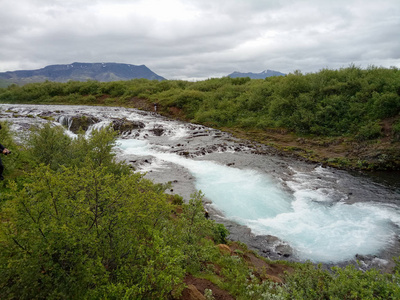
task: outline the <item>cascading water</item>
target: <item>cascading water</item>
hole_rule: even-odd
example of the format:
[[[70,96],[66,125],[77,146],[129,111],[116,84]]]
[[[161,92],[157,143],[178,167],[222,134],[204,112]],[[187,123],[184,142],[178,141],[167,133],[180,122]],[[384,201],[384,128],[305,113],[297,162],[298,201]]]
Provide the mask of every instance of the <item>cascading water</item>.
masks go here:
[[[343,201],[347,196],[332,188],[325,188],[322,177],[324,171],[328,179],[331,174],[319,167],[314,172],[320,176],[311,176],[306,173],[295,173],[293,180],[287,182],[292,194],[280,187],[278,182],[269,176],[253,170],[233,168],[210,161],[198,161],[181,157],[175,154],[159,152],[151,149],[150,145],[145,141],[133,140],[119,140],[119,147],[127,153],[142,156],[150,156],[185,167],[195,177],[196,188],[202,191],[208,199],[223,212],[225,216],[251,228],[255,233],[260,235],[271,234],[277,236],[290,244],[296,251],[297,256],[303,260],[311,260],[317,262],[333,263],[351,259],[357,254],[365,255],[376,254],[397,238],[396,227],[400,225],[400,216],[398,207],[392,207],[381,204],[360,203],[348,204]]]
[[[64,126],[69,130],[70,130],[73,120],[71,116],[60,116],[57,118],[57,122]]]
[[[163,182],[178,179],[173,189],[179,190],[179,185],[191,185],[205,194],[206,199],[212,201],[212,205],[227,218],[250,228],[254,234],[276,236],[291,245],[299,259],[317,262],[334,263],[354,259],[355,254],[366,255],[378,255],[383,251],[395,247],[400,231],[399,191],[390,189],[363,178],[353,176],[347,173],[308,165],[294,160],[251,154],[251,147],[240,146],[228,136],[209,128],[172,121],[151,113],[146,113],[130,109],[74,106],[33,106],[15,105],[9,107],[9,111],[23,111],[31,116],[38,116],[46,110],[53,112],[55,119],[61,115],[67,117],[78,113],[94,116],[101,121],[88,129],[87,134],[93,129],[107,126],[113,118],[124,118],[145,123],[145,127],[129,134],[118,140],[117,154],[119,158],[135,165],[138,170],[148,172],[146,176]],[[23,118],[14,119],[11,114],[3,113],[1,117],[15,123],[17,132],[22,126]],[[162,134],[156,137],[152,131],[155,128],[162,128]],[[24,121],[31,124],[35,119],[27,116]],[[37,122],[45,122],[42,118]],[[58,115],[54,112],[63,111]]]

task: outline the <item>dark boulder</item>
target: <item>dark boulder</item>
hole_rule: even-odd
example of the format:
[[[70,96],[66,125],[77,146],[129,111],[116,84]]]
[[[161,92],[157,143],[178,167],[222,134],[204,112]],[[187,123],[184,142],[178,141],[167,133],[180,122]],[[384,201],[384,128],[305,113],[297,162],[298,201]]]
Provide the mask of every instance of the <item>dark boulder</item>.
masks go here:
[[[138,121],[134,121],[128,120],[124,118],[125,119],[117,119],[112,121],[112,126],[115,131],[119,131],[121,134],[124,133],[131,133],[132,130],[135,130],[140,129],[145,127],[145,124],[142,122]]]
[[[163,129],[162,125],[158,125],[154,127],[155,128],[148,130],[152,132],[154,132],[152,133],[156,136],[161,136],[164,132],[164,127]]]
[[[69,119],[68,122],[69,130],[75,133],[78,133],[79,130],[87,131],[89,127],[90,126],[94,124],[99,122],[99,120],[97,118],[89,116],[81,115],[83,116],[75,116]]]

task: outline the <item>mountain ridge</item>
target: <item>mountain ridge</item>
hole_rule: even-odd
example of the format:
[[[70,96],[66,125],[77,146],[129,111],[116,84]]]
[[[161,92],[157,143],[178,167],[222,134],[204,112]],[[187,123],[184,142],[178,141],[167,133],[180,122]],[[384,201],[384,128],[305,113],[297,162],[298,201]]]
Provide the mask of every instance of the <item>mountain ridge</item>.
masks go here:
[[[71,64],[63,64],[49,65],[41,69],[29,70],[21,70],[2,72],[0,74],[0,79],[6,80],[7,82],[21,84],[35,82],[42,82],[48,80],[58,82],[66,82],[70,80],[80,81],[95,80],[102,82],[116,81],[121,80],[127,80],[139,78],[143,78],[151,80],[165,80],[165,78],[155,73],[144,65],[137,65],[118,63],[87,63],[75,62]]]
[[[252,79],[264,79],[268,77],[277,76],[284,76],[287,74],[281,73],[282,72],[267,69],[259,73],[247,72],[247,73],[235,71],[227,76],[228,77],[235,78],[244,77],[248,77]]]

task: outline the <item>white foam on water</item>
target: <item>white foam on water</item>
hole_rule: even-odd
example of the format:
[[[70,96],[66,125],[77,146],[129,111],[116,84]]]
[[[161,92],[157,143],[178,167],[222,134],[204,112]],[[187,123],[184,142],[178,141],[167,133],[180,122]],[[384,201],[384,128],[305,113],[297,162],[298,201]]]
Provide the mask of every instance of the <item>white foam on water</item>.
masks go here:
[[[89,126],[86,132],[85,131],[85,136],[88,137],[92,134],[93,130],[100,130],[107,127],[111,124],[111,121],[109,120],[103,120],[99,122]]]
[[[202,191],[225,216],[249,227],[257,234],[267,234],[274,235],[287,242],[295,249],[297,255],[302,259],[308,259],[315,262],[336,262],[352,259],[357,254],[365,255],[375,254],[386,247],[396,237],[395,224],[400,226],[400,215],[397,208],[374,203],[363,203],[347,204],[343,201],[347,196],[331,187],[324,187],[323,180],[335,182],[337,178],[328,174],[322,178],[315,177],[313,182],[306,173],[297,172],[293,177],[293,181],[288,182],[288,186],[294,192],[290,193],[279,186],[278,181],[264,174],[251,170],[243,170],[222,165],[209,161],[198,161],[181,157],[175,154],[158,152],[152,149],[147,141],[133,140],[119,140],[119,146],[127,153],[138,155],[152,155],[158,159],[180,165],[188,169],[196,179],[196,188]],[[322,173],[327,171],[317,168],[314,172]]]
[[[144,140],[126,139],[118,139],[117,142],[117,146],[122,149],[127,153],[129,154],[142,155],[151,155],[151,148],[148,142]]]
[[[173,132],[173,136],[172,134],[171,140],[178,140],[184,138],[188,136],[188,132],[186,128],[182,126],[178,127],[176,127],[172,130]]]
[[[265,218],[254,220],[253,229],[258,233],[268,231],[291,244],[297,251],[300,258],[320,262],[336,262],[351,259],[357,254],[367,255],[376,254],[379,250],[384,249],[395,236],[395,232],[391,225],[390,215],[386,214],[382,208],[364,204],[356,204],[350,205],[340,202],[330,206],[325,206],[312,201],[309,196],[302,193],[295,193],[296,199],[293,203],[293,212],[284,213],[272,218]],[[381,211],[377,215],[375,211]]]

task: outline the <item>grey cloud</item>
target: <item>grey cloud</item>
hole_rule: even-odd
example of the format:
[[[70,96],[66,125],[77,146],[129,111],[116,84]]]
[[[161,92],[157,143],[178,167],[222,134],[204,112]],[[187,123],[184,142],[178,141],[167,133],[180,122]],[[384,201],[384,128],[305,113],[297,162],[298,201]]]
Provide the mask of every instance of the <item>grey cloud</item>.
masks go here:
[[[314,72],[326,67],[331,68],[345,67],[351,63],[360,64],[365,67],[372,64],[386,66],[395,65],[400,68],[398,29],[400,25],[400,13],[396,0],[380,2],[368,0],[362,2],[354,0],[322,1],[310,0],[294,1],[238,0],[227,1],[213,0],[149,0],[145,1],[107,0],[80,1],[76,0],[19,0],[18,6],[7,0],[0,0],[0,71],[20,69],[39,68],[49,64],[68,63],[75,61],[100,62],[122,62],[136,64],[145,64],[155,72],[167,78],[174,79],[208,78],[226,75],[234,71],[259,72],[267,68],[289,73],[297,69],[307,72]]]

